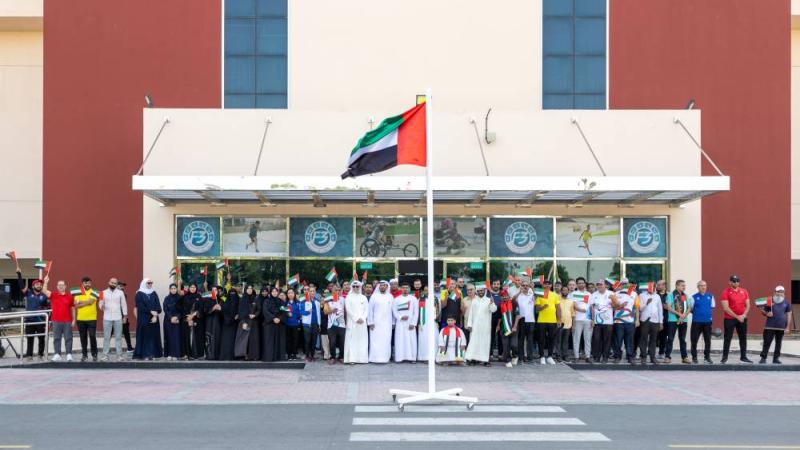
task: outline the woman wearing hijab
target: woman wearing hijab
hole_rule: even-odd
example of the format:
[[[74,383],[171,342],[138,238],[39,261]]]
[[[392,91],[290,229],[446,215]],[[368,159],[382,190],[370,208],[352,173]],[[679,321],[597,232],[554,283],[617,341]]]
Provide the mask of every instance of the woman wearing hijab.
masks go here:
[[[223,316],[222,309],[222,305],[219,298],[223,292],[222,286],[216,286],[212,288],[210,296],[203,297],[203,310],[205,326],[205,348],[207,360],[218,360],[219,358]]]
[[[160,335],[159,316],[162,310],[158,296],[152,288],[153,284],[152,280],[146,278],[141,281],[140,287],[135,296],[136,316],[137,316],[136,343],[133,358],[151,360],[154,358],[160,358],[163,354]]]
[[[220,349],[219,360],[234,360],[234,349],[239,315],[239,296],[236,288],[230,287],[225,295],[221,296],[222,312],[223,319],[220,343]],[[228,285],[230,285],[230,274],[228,274]]]
[[[279,298],[279,290],[273,286],[268,297],[263,297],[264,291],[262,290],[263,337],[263,342],[262,361],[267,362],[286,360],[286,330],[287,308],[283,301]]]
[[[182,350],[181,329],[181,320],[182,316],[181,309],[182,294],[179,291],[177,285],[173,283],[169,287],[169,293],[164,299],[163,305],[164,317],[163,329],[164,339],[164,355],[169,362],[180,358],[184,354]]]
[[[248,285],[239,303],[239,322],[235,342],[234,357],[244,357],[245,360],[258,360],[260,356],[260,332],[259,321],[261,314],[261,303],[252,285]]]
[[[182,307],[184,318],[184,341],[185,351],[189,360],[201,358],[204,356],[205,344],[205,327],[203,322],[201,313],[202,309],[202,299],[196,283],[191,283],[183,298]]]

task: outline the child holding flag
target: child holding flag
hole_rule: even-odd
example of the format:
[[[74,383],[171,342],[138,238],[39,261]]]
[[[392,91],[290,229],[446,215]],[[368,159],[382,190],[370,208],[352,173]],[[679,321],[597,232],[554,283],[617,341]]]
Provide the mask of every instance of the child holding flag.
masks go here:
[[[439,334],[439,353],[437,356],[437,363],[442,363],[446,362],[450,365],[459,365],[463,363],[464,359],[464,355],[467,345],[467,340],[463,330],[456,325],[455,315],[447,317],[446,324],[448,325],[442,329]]]

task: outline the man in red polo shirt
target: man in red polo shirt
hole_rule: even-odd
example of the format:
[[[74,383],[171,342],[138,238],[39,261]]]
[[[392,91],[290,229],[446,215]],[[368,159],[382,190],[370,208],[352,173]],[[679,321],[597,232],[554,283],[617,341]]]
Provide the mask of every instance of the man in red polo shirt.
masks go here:
[[[727,360],[734,329],[738,336],[740,351],[740,362],[751,364],[753,362],[746,357],[747,317],[750,307],[750,300],[748,291],[740,286],[740,278],[736,275],[731,275],[729,282],[729,287],[722,293],[721,300],[721,305],[724,312],[724,331],[723,354],[721,363],[725,364]]]
[[[49,277],[45,276],[44,281],[43,292],[49,299],[52,306],[52,312],[51,317],[53,333],[54,347],[55,352],[52,360],[57,362],[62,360],[61,351],[61,342],[63,337],[66,349],[66,362],[72,362],[72,327],[76,325],[75,318],[75,309],[73,296],[67,291],[65,282],[60,280],[57,283],[57,292],[48,291]]]

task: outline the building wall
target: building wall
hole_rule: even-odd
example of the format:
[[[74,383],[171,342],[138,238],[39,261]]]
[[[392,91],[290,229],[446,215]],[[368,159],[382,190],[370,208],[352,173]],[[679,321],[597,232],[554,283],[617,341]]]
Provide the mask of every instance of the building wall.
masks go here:
[[[41,31],[3,31],[0,27],[0,158],[4,163],[3,187],[0,191],[0,210],[3,218],[0,222],[0,248],[3,254],[12,249],[16,250],[18,258],[39,258],[42,250],[42,79],[43,66]],[[7,277],[13,275],[14,267],[9,264],[0,266],[0,275]],[[10,13],[0,11],[0,15]]]
[[[722,291],[730,274],[737,272],[754,297],[768,294],[777,283],[786,284],[790,277],[790,124],[789,27],[789,1],[667,0],[610,0],[610,104],[611,108],[681,108],[693,97],[703,113],[703,146],[731,180],[732,191],[702,201],[702,235],[703,275],[716,294]],[[751,314],[756,330],[764,322],[761,318]],[[712,169],[704,163],[703,174],[713,174]]]
[[[791,137],[791,171],[793,175],[791,179],[791,253],[792,260],[800,260],[800,180],[798,176],[800,172],[800,24],[791,30]],[[800,269],[793,277],[793,279],[800,279]],[[799,14],[792,18],[800,18]]]
[[[85,0],[81,2],[47,1],[44,13],[44,133],[44,257],[53,260],[59,276],[74,282],[84,275],[89,275],[102,284],[111,276],[118,276],[137,286],[142,268],[142,223],[141,194],[131,191],[131,178],[142,162],[142,132],[141,109],[144,105],[144,94],[149,92],[160,106],[219,107],[221,75],[220,0],[148,0],[126,1]]]

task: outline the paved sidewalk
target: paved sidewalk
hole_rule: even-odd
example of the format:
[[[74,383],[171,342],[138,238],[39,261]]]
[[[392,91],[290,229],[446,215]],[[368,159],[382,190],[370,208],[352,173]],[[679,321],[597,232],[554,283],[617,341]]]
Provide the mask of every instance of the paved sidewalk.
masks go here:
[[[50,404],[73,403],[104,404],[274,404],[301,403],[383,403],[391,400],[387,390],[393,388],[427,390],[427,367],[423,364],[400,364],[343,366],[314,362],[299,370],[124,370],[0,369],[0,404]],[[514,404],[529,403],[567,404],[586,403],[619,404],[763,404],[800,405],[800,378],[794,372],[697,372],[575,371],[564,365],[549,366],[525,365],[510,369],[497,365],[490,367],[437,367],[438,388],[463,387],[466,394],[476,396],[483,402]]]

